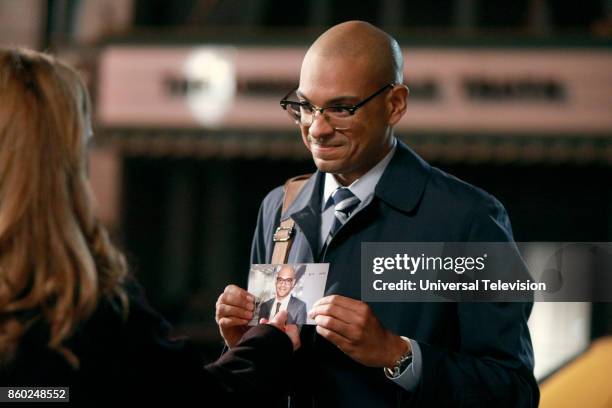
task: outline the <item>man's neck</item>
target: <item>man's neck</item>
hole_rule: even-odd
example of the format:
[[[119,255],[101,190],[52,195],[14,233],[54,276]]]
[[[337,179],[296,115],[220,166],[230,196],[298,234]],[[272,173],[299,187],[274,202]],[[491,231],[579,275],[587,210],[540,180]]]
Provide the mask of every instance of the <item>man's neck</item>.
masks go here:
[[[375,160],[368,164],[359,170],[354,172],[342,174],[338,173],[334,173],[333,175],[339,185],[346,187],[350,186],[353,183],[358,179],[364,175],[373,168],[385,158],[393,148],[396,144],[395,138],[392,134],[389,139],[387,144],[381,153],[376,156]]]

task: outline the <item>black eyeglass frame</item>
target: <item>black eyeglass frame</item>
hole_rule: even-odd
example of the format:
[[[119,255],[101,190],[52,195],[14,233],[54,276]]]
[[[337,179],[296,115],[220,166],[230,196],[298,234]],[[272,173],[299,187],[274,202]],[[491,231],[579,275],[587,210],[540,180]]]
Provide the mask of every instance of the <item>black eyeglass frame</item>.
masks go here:
[[[391,89],[397,85],[396,83],[388,83],[372,94],[356,104],[352,105],[345,105],[339,104],[322,107],[318,107],[308,102],[304,101],[304,102],[288,100],[287,98],[299,88],[296,87],[283,97],[280,102],[281,107],[286,111],[289,104],[301,106],[301,107],[310,106],[313,111],[313,122],[316,115],[314,112],[318,111],[322,116],[325,110],[332,108],[341,108],[347,110],[351,116],[355,114],[355,112],[377,96],[389,88]]]

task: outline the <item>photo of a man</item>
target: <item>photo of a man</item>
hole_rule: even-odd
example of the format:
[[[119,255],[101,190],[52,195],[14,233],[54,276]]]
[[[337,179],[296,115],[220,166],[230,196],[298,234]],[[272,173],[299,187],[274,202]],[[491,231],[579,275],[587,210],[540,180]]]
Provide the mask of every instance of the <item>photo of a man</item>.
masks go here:
[[[304,325],[306,323],[307,313],[306,303],[291,294],[292,291],[297,281],[295,271],[293,267],[289,265],[283,265],[275,278],[275,296],[261,304],[259,315],[260,318],[272,319],[280,310],[287,310],[288,314],[288,324]]]

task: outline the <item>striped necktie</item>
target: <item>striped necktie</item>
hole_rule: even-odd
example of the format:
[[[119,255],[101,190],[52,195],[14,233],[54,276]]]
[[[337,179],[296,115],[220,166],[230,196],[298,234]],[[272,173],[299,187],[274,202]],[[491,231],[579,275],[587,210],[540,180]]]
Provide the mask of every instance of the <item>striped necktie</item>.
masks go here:
[[[345,224],[352,212],[356,209],[360,202],[359,198],[354,195],[347,187],[340,187],[336,190],[335,190],[331,197],[334,203],[334,220],[326,244],[328,244],[331,238],[337,233],[341,226]]]

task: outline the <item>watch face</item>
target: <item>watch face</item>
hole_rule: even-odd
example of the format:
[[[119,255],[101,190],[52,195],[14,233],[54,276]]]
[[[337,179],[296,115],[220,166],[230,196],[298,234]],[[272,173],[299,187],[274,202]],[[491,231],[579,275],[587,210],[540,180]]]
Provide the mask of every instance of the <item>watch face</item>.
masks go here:
[[[387,377],[390,378],[394,378],[398,377],[399,373],[399,368],[396,366],[391,369],[389,368],[384,368],[384,371]]]

